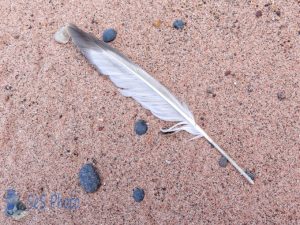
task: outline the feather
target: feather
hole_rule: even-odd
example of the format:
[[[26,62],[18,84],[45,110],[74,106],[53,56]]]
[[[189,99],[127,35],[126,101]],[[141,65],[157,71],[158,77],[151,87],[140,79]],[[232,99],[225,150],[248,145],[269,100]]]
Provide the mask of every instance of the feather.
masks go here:
[[[69,24],[60,31],[70,36],[73,42],[88,60],[101,74],[109,76],[111,80],[119,89],[122,95],[133,98],[145,108],[149,110],[157,117],[162,120],[176,122],[178,123],[167,129],[161,129],[162,132],[178,132],[184,130],[195,136],[193,139],[197,138],[204,137],[244,176],[251,184],[254,184],[253,180],[247,175],[243,169],[239,167],[235,161],[208,136],[197,124],[192,113],[189,109],[186,104],[180,102],[169,90],[156,80],[140,67],[129,60],[129,59],[107,44],[91,35],[81,30],[76,26],[71,24]]]

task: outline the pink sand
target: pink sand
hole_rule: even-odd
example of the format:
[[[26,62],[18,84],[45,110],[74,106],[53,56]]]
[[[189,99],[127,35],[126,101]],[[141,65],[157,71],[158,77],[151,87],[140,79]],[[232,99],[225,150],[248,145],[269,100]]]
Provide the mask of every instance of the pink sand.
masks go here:
[[[187,1],[76,1],[15,1],[1,0],[0,5],[0,179],[1,196],[8,187],[15,187],[25,204],[31,192],[39,196],[45,192],[48,208],[44,211],[30,209],[28,215],[18,223],[4,215],[5,206],[4,201],[0,202],[0,224],[107,224],[300,224],[300,83],[299,0],[275,1],[276,5],[265,6],[269,1]],[[53,34],[68,21],[100,37],[104,29],[112,27],[118,31],[117,39],[110,45],[118,49],[142,67],[189,105],[199,125],[243,167],[256,173],[255,185],[251,186],[231,165],[220,169],[218,162],[220,154],[203,139],[187,142],[191,135],[185,132],[164,136],[159,133],[159,129],[170,124],[157,119],[131,99],[123,97],[107,78],[99,76],[72,44],[60,45],[53,40]],[[87,194],[81,189],[77,176],[80,167],[87,162],[93,162],[101,174],[102,185],[96,193]],[[49,208],[49,197],[54,191],[65,197],[74,196],[80,199],[80,208],[72,212],[67,209]],[[136,119],[145,119],[149,124],[149,132],[140,138],[134,134],[133,127]],[[135,203],[131,197],[132,189],[137,186],[144,188],[146,195],[143,203]],[[172,21],[182,18],[187,24],[183,31],[172,29]],[[154,27],[153,22],[162,20],[160,27]],[[284,99],[278,100],[277,93],[284,93]],[[255,14],[259,9],[263,15],[257,18]]]

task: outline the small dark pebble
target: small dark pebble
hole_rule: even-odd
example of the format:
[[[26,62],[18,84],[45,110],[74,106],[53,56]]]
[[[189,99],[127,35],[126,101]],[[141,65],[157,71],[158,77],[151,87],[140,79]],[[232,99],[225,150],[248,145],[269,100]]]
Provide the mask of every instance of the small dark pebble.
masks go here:
[[[281,12],[282,11],[278,10],[274,13],[276,13],[276,15],[280,17],[281,16]]]
[[[143,120],[139,120],[137,121],[136,122],[134,128],[134,129],[136,133],[136,134],[141,135],[145,134],[147,132],[148,128],[148,127],[145,121]]]
[[[115,40],[115,39],[117,35],[117,31],[111,28],[110,29],[106,29],[103,33],[103,41],[106,42],[110,42],[114,40]]]
[[[84,165],[83,165],[81,169],[80,168],[79,177],[80,183],[83,189],[88,193],[92,193],[96,191],[99,187],[101,182],[100,179],[99,175],[96,169],[92,164],[88,163]]]
[[[212,97],[216,97],[216,93],[215,95],[214,90],[212,87],[208,87],[206,91],[207,93],[208,94],[212,96]]]
[[[255,17],[261,17],[262,15],[262,11],[260,10],[258,10],[255,15],[257,16]]]
[[[143,201],[145,194],[143,189],[139,188],[135,188],[133,191],[133,197],[136,202],[140,202]]]
[[[225,72],[225,76],[228,76],[232,73],[230,72],[232,71],[228,70],[226,71]]]
[[[263,6],[268,7],[273,3],[267,3]]]
[[[178,30],[182,30],[184,28],[185,24],[186,23],[182,20],[178,20],[178,19],[173,22],[173,27]]]
[[[245,172],[252,180],[255,180],[256,176],[255,173],[250,171],[251,170],[246,169]]]
[[[4,89],[9,91],[12,90],[12,86],[8,85],[7,85],[3,88],[6,88]]]
[[[218,162],[219,166],[222,167],[226,167],[228,164],[228,160],[225,158],[227,157],[221,156]]]
[[[93,24],[98,24],[98,23],[95,19],[94,17],[91,22]]]
[[[277,93],[277,98],[281,101],[285,100],[286,98],[285,92],[283,91],[281,91]]]

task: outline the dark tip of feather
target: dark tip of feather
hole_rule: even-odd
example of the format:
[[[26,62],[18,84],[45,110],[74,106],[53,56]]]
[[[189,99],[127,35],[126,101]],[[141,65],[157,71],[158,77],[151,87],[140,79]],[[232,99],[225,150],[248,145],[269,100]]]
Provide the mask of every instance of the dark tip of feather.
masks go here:
[[[117,50],[113,48],[109,45],[101,40],[100,40],[93,35],[85,32],[73,24],[68,24],[67,27],[68,32],[73,42],[80,50],[83,54],[87,56],[86,54],[86,50],[89,49],[93,49],[100,50],[100,49],[113,52],[114,53],[121,57],[125,60],[130,61],[129,59]]]
[[[75,45],[76,45],[80,48],[85,48],[90,47],[95,43],[97,39],[91,35],[85,32],[80,29],[75,25],[71,24],[70,23],[67,27],[69,33]]]

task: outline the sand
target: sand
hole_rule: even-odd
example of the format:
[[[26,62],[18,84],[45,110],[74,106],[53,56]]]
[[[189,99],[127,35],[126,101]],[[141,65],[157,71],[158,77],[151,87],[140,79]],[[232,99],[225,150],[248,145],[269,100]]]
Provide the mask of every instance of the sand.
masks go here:
[[[0,5],[0,173],[0,188],[2,197],[10,186],[14,188],[27,206],[32,205],[32,195],[37,199],[36,203],[19,222],[4,215],[5,203],[1,200],[0,224],[300,224],[300,71],[300,33],[299,1],[243,1],[129,1],[76,1],[15,1],[1,0]],[[103,29],[112,27],[118,31],[118,36],[111,45],[118,49],[151,74],[180,98],[188,104],[200,126],[244,168],[256,173],[255,185],[251,185],[230,165],[223,169],[217,164],[220,154],[203,139],[188,142],[190,134],[183,132],[172,135],[161,135],[159,129],[171,125],[156,118],[131,99],[122,97],[110,80],[98,74],[72,44],[60,45],[53,40],[54,33],[69,21],[101,38]],[[78,174],[80,167],[87,162],[93,163],[100,173],[102,184],[96,193],[86,194],[79,185]],[[50,201],[53,196],[60,196],[64,199],[77,199],[81,202],[76,209],[64,208]],[[140,137],[134,133],[134,122],[139,119],[147,120],[149,127],[147,134]],[[132,191],[136,186],[145,189],[145,199],[140,203],[133,202]],[[183,19],[187,24],[181,32],[171,27],[174,19]],[[44,201],[46,209],[39,209]]]

